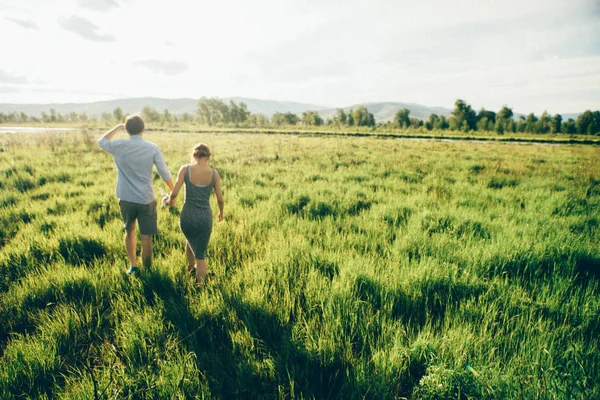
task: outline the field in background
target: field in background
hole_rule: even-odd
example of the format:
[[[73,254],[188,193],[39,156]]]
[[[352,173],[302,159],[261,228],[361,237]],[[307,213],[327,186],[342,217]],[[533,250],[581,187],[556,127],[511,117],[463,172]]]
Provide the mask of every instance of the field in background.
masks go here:
[[[600,398],[600,232],[600,150],[595,146],[570,146],[422,141],[357,137],[315,137],[286,135],[165,133],[149,132],[146,137],[160,146],[173,174],[188,160],[191,147],[200,140],[208,143],[214,153],[213,165],[220,171],[225,200],[225,222],[215,226],[208,252],[209,275],[206,289],[196,290],[186,268],[177,210],[159,210],[160,234],[155,238],[154,265],[138,278],[124,275],[127,268],[117,201],[113,194],[117,175],[112,158],[96,146],[97,135],[82,133],[0,136],[0,398],[19,396],[74,398],[171,398],[175,397],[268,398],[596,398]],[[155,174],[157,188],[164,185]]]
[[[390,138],[405,138],[447,140],[483,141],[496,142],[548,143],[553,144],[583,144],[600,145],[600,137],[596,135],[568,134],[561,133],[553,134],[541,134],[521,132],[511,132],[500,134],[490,131],[477,131],[463,132],[459,131],[419,128],[400,128],[388,126],[371,127],[326,125],[318,126],[297,125],[269,126],[251,128],[233,127],[213,127],[196,123],[189,123],[181,121],[169,123],[153,123],[146,129],[151,132],[169,133],[200,133],[204,134],[215,133],[263,134],[278,135],[339,136]],[[78,130],[86,132],[91,135],[101,134],[113,127],[116,122],[90,121],[84,124],[76,123],[35,123],[13,124],[0,124],[0,134],[13,128],[17,130],[29,128],[39,133],[46,129],[48,133],[63,128],[67,130]]]

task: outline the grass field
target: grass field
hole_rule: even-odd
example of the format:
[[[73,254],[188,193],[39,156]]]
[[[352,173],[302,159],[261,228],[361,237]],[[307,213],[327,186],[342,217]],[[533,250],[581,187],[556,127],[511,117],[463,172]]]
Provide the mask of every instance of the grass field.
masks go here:
[[[206,289],[196,289],[187,271],[177,209],[159,211],[160,234],[155,238],[153,266],[138,277],[129,277],[115,192],[116,172],[112,159],[95,145],[99,134],[81,133],[0,136],[0,398],[275,398],[544,399],[600,399],[600,150],[597,146],[454,142],[373,138],[242,134],[148,133],[147,138],[160,146],[173,174],[188,160],[192,146],[201,140],[209,144],[214,155],[212,164],[220,171],[225,201],[225,221],[215,227],[208,251],[209,274]],[[156,194],[163,184],[156,174]]]

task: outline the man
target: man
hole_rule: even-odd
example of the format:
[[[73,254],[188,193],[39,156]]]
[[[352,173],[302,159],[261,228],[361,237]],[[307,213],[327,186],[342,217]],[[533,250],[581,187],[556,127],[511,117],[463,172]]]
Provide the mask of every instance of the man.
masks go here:
[[[142,136],[145,128],[143,120],[138,116],[128,116],[124,124],[119,124],[104,134],[98,141],[98,145],[113,156],[117,167],[118,175],[116,194],[119,199],[120,211],[124,222],[125,232],[124,242],[130,263],[128,274],[134,274],[138,272],[136,248],[136,220],[138,221],[142,246],[142,263],[146,269],[151,265],[152,257],[152,236],[158,232],[156,199],[154,198],[152,167],[154,163],[160,176],[172,191],[174,186],[171,174],[157,145],[144,140]],[[129,135],[129,139],[111,140],[117,132],[125,129]]]

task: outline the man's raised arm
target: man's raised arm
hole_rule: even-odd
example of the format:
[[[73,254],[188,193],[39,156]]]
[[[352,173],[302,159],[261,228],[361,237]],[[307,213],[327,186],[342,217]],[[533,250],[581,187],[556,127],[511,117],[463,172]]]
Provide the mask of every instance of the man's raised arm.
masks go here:
[[[106,151],[109,152],[110,146],[110,141],[119,130],[124,130],[126,125],[122,124],[118,124],[113,128],[105,133],[98,141],[98,145]]]

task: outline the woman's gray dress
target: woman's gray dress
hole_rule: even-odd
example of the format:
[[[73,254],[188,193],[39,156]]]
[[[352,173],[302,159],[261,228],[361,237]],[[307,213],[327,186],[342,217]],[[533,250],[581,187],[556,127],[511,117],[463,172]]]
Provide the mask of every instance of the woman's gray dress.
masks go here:
[[[210,205],[209,198],[214,186],[216,173],[214,169],[211,182],[207,186],[193,184],[190,179],[190,167],[188,164],[185,176],[185,199],[180,218],[180,228],[187,240],[194,254],[196,259],[204,260],[206,250],[212,230],[212,211]]]

